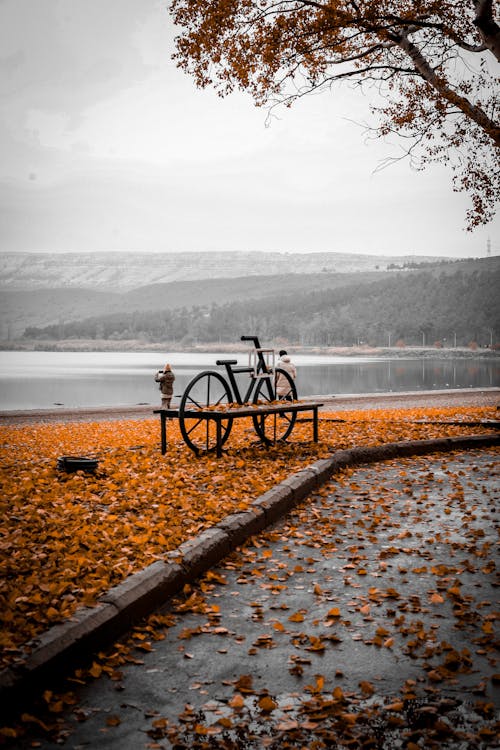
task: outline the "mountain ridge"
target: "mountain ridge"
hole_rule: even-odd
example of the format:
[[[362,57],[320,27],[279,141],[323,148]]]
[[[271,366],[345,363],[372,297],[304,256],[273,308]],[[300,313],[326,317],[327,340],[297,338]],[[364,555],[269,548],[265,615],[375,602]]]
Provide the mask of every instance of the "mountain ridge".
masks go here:
[[[380,270],[380,257],[362,256],[361,266],[368,259],[374,270],[359,270],[348,272],[328,272],[324,265],[319,272],[308,273],[304,270],[282,274],[256,275],[249,273],[245,275],[145,283],[139,286],[123,287],[117,278],[112,291],[106,287],[61,286],[20,289],[13,283],[14,273],[2,288],[0,282],[0,339],[14,340],[23,335],[25,328],[32,326],[63,325],[86,318],[90,315],[125,314],[132,311],[140,312],[227,303],[240,300],[262,300],[268,297],[305,292],[312,294],[328,289],[332,291],[354,284],[365,284],[390,276],[397,270],[409,273],[424,268],[435,274],[451,274],[461,268],[466,274],[481,268],[495,268],[500,258],[440,261],[434,258],[428,265],[420,257],[417,262],[408,259],[414,256],[391,257],[390,270]],[[71,257],[69,282],[82,284],[82,274],[75,274],[78,269],[77,259]],[[24,258],[18,258],[14,271],[30,261],[32,254],[25,254]],[[260,257],[250,257],[254,271],[261,270],[262,265],[254,264]],[[317,265],[323,261],[325,254],[316,254],[312,261]],[[135,256],[133,261],[133,275],[126,278],[137,278]],[[235,263],[226,270],[234,273],[238,268],[234,258]],[[297,257],[284,256],[290,266]],[[141,276],[141,282],[151,277],[146,271]],[[34,269],[28,267],[28,277],[33,275]],[[51,255],[51,263],[60,256]],[[300,267],[301,256],[294,267]],[[102,259],[94,258],[98,266]],[[179,264],[181,259],[176,258],[174,263]],[[64,262],[58,267],[64,269]],[[111,270],[108,262],[107,273]],[[61,275],[54,280],[60,281]]]
[[[295,273],[349,273],[363,271],[375,271],[391,264],[438,262],[445,259],[430,256],[422,257],[411,255],[394,256],[339,253],[282,253],[276,252],[246,253],[239,251],[220,252],[216,251],[185,253],[142,253],[112,251],[92,253],[0,253],[0,290],[27,291],[36,289],[65,288],[86,288],[111,292],[126,291],[151,284],[219,278],[227,278]]]
[[[269,278],[277,283],[274,294],[261,276],[259,285],[253,284],[254,278],[242,279],[247,285],[245,294],[233,289],[234,284],[228,285],[235,293],[233,301],[200,304],[200,299],[190,307],[166,307],[140,311],[130,308],[117,313],[91,316],[73,323],[64,322],[45,327],[35,326],[26,328],[25,337],[36,341],[87,340],[169,342],[169,346],[221,342],[228,343],[239,340],[242,331],[256,331],[264,340],[287,345],[326,346],[348,346],[358,341],[377,348],[389,342],[422,346],[432,341],[439,348],[451,341],[453,346],[465,346],[474,341],[474,348],[497,345],[496,331],[500,330],[500,258],[479,261],[442,267],[372,274],[314,274],[310,277],[293,275]],[[251,292],[257,287],[263,295],[256,299]]]

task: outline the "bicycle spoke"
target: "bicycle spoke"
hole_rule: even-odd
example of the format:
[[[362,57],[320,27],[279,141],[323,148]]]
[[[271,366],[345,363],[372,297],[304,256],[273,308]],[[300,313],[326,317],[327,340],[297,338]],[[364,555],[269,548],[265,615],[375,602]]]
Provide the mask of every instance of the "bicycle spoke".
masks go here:
[[[267,403],[272,403],[273,399],[270,398],[265,394],[261,392],[259,393],[260,401],[263,401]]]
[[[229,385],[219,373],[211,371],[207,371],[199,374],[189,383],[185,391],[179,407],[179,421],[181,432],[187,445],[197,454],[217,450],[217,425],[214,419],[200,419],[193,410],[197,409],[203,411],[216,409],[225,403],[231,403],[232,399]],[[232,426],[232,420],[229,418],[221,422],[220,437],[220,445],[224,444],[229,436]]]
[[[256,414],[253,418],[254,428],[262,441],[266,443],[271,444],[281,440],[286,440],[292,431],[296,420],[296,412],[285,412],[281,414],[275,412],[270,415],[262,415]],[[289,401],[285,396],[279,397],[275,392],[276,380],[269,396],[264,383],[257,385],[254,402],[264,405],[279,402],[279,406],[286,408]],[[292,400],[295,400],[297,396],[295,386],[289,374],[282,370],[275,371],[288,382],[289,390]]]
[[[276,442],[277,428],[277,415],[276,413],[272,415],[273,430],[273,442]]]
[[[199,419],[198,418],[195,423],[190,429],[186,431],[189,436],[197,427],[200,424],[205,420]],[[206,419],[205,421],[207,421]]]
[[[186,400],[188,400],[193,404],[199,408],[201,410],[204,408],[200,403],[189,394]]]

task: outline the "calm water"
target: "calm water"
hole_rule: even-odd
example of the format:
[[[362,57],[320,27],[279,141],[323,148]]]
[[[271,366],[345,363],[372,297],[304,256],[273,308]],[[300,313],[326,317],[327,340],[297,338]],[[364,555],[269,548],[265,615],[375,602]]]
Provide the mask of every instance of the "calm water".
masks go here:
[[[65,407],[130,405],[143,404],[159,405],[160,399],[158,388],[154,380],[155,371],[164,366],[164,358],[157,353],[29,352],[0,352],[0,410],[49,408],[57,404]],[[292,358],[297,366],[297,388],[299,396],[408,391],[478,387],[498,387],[500,383],[500,359],[393,359],[370,357],[334,357],[307,355],[297,355]],[[174,395],[181,394],[191,378],[203,369],[215,368],[216,358],[237,358],[240,365],[247,365],[247,355],[172,353],[167,355],[176,375]]]

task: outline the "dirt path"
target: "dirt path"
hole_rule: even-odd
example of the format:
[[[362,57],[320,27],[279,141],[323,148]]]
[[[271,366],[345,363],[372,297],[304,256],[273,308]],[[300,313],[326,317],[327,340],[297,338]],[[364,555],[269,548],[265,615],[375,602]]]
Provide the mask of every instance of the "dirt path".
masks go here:
[[[464,389],[458,390],[360,394],[331,396],[312,396],[311,400],[325,401],[323,410],[332,412],[364,409],[396,409],[416,407],[449,407],[470,406],[474,407],[489,406],[500,407],[500,388],[484,388],[482,389]],[[40,422],[99,421],[150,418],[153,414],[154,405],[137,405],[129,406],[78,408],[71,409],[61,408],[19,411],[8,411],[0,412],[0,424],[11,425]]]
[[[382,394],[362,394],[338,396],[330,400],[325,399],[325,410],[342,411],[364,409],[396,409],[417,407],[426,408],[471,406],[475,407],[490,406],[500,407],[500,388],[488,388],[484,389],[470,389],[390,393]]]

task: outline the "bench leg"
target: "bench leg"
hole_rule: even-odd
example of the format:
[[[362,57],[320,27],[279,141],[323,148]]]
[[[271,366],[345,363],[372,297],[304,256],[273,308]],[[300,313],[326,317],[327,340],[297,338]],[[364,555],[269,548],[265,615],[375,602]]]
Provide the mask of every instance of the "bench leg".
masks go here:
[[[163,456],[166,452],[167,446],[166,421],[166,417],[164,413],[160,414],[161,424],[161,453]]]
[[[318,407],[313,408],[313,440],[314,442],[318,442]]]
[[[222,455],[222,424],[220,419],[216,419],[216,455],[219,459]]]

